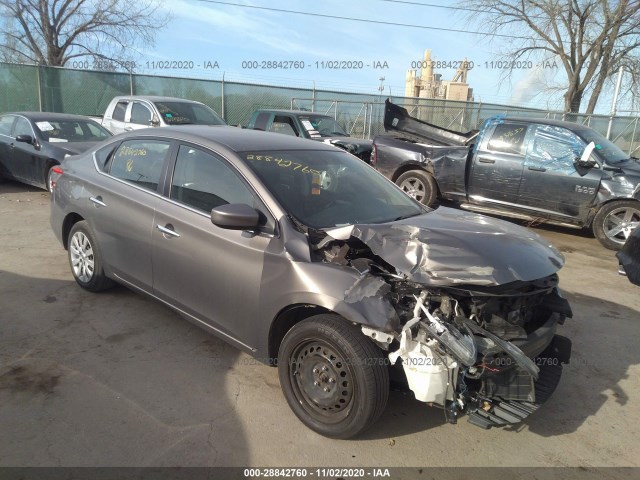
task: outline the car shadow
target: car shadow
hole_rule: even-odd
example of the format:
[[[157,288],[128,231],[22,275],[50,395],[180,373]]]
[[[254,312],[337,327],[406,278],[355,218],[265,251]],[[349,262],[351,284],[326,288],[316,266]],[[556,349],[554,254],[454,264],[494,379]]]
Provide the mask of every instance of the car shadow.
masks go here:
[[[49,193],[44,189],[29,185],[21,183],[17,181],[6,179],[0,178],[0,195],[7,193],[17,193],[26,192],[41,193],[45,195],[49,196]]]
[[[240,466],[249,464],[247,441],[243,426],[235,413],[238,385],[229,379],[230,366],[236,363],[239,351],[188,322],[160,303],[122,287],[96,294],[81,290],[73,280],[38,278],[0,271],[0,289],[2,328],[0,339],[0,417],[3,425],[0,431],[0,466]]]
[[[573,308],[574,316],[559,329],[558,334],[569,337],[573,342],[571,364],[565,365],[560,384],[550,399],[522,423],[504,428],[513,431],[525,430],[544,437],[558,436],[573,433],[592,417],[598,414],[600,422],[620,423],[615,406],[625,407],[630,395],[624,385],[631,367],[640,364],[640,351],[637,347],[640,330],[637,311],[609,301],[580,294],[565,293]],[[388,406],[377,423],[361,435],[359,439],[382,439],[408,435],[446,424],[442,408],[431,408],[415,399],[411,392],[391,391]],[[466,422],[466,416],[460,416],[458,422]],[[600,412],[608,404],[606,411]]]

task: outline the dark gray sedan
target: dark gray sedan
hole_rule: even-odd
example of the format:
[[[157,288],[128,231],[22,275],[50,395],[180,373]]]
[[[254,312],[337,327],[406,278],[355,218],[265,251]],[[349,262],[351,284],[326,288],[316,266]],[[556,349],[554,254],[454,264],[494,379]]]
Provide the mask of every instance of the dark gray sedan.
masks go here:
[[[559,293],[557,271],[563,266],[562,254],[533,232],[503,221],[447,208],[429,209],[412,199],[361,160],[333,146],[277,134],[226,127],[189,127],[141,130],[116,137],[87,153],[66,159],[55,176],[50,225],[68,253],[72,274],[82,289],[101,291],[117,282],[160,300],[193,322],[279,370],[281,385],[291,409],[308,427],[328,437],[347,438],[359,433],[379,418],[387,401],[391,374],[413,392],[417,400],[442,407],[449,423],[466,413],[470,422],[484,428],[518,423],[539,407],[553,392],[571,352],[571,341],[555,333],[572,309]]]
[[[110,138],[112,134],[96,122],[84,116],[44,112],[19,112],[0,115],[0,181],[5,178],[51,190],[51,172],[66,156],[81,153],[103,140]]]

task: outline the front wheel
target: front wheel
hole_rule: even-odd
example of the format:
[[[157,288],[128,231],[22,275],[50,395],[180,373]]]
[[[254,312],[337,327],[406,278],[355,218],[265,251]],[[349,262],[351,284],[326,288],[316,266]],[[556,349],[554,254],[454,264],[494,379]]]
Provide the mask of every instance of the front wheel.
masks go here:
[[[396,184],[408,195],[426,206],[431,206],[435,201],[437,197],[437,186],[434,177],[430,174],[422,170],[410,170],[397,177]]]
[[[357,435],[375,422],[385,408],[389,392],[389,379],[388,368],[381,350],[356,327],[340,317],[332,314],[323,314],[308,318],[291,328],[283,340],[279,350],[278,365],[280,383],[288,403],[298,418],[307,426],[318,433],[328,437],[345,439]]]
[[[603,206],[596,215],[593,222],[593,233],[603,246],[612,250],[619,250],[624,244],[634,229],[640,225],[640,202],[631,200],[626,200],[622,201],[614,201]]]

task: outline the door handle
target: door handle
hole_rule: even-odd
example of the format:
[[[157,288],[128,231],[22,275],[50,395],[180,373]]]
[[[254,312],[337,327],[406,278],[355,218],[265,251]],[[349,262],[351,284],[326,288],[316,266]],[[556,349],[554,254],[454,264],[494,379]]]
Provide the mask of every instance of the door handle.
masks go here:
[[[127,131],[131,131],[134,129],[131,127],[125,127],[124,130]]]
[[[528,169],[532,171],[546,172],[546,168],[542,167],[535,167],[529,166]]]
[[[167,235],[173,237],[179,238],[180,236],[173,228],[171,224],[167,224],[166,226],[162,226],[158,224],[157,229],[163,233],[165,235]]]
[[[100,196],[96,196],[98,197],[90,197],[90,201],[94,203],[94,206],[99,207],[104,207],[108,206],[102,201],[102,197]]]
[[[480,158],[477,160],[481,163],[495,164],[495,160],[494,159],[484,158]]]

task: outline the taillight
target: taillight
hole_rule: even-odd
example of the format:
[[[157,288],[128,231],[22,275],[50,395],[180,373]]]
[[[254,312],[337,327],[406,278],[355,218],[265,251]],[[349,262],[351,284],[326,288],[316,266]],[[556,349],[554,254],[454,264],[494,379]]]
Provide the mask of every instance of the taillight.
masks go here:
[[[55,188],[58,178],[63,175],[63,170],[61,166],[57,165],[53,167],[52,167],[50,171],[49,180],[48,178],[49,184],[48,186],[50,191],[53,191],[53,188]]]

